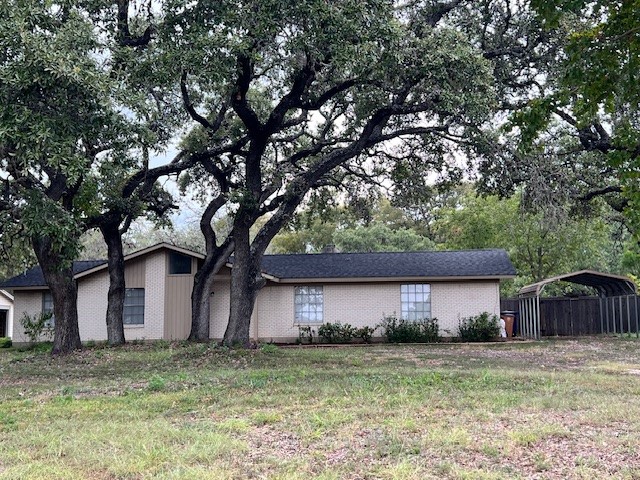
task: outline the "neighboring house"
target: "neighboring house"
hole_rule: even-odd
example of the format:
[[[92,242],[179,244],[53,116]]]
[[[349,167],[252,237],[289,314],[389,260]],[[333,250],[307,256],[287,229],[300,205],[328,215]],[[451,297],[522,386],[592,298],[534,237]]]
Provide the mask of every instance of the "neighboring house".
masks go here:
[[[7,337],[12,338],[13,332],[13,308],[14,298],[11,294],[4,290],[0,290],[0,337]]]
[[[498,314],[500,306],[499,280],[514,277],[515,271],[504,249],[465,251],[378,253],[331,253],[264,256],[262,271],[267,285],[259,292],[251,322],[251,337],[257,341],[294,342],[299,336],[299,327],[315,327],[328,322],[350,323],[354,326],[377,325],[384,316],[393,314],[410,319],[438,318],[441,332],[454,335],[460,318],[484,312]],[[203,258],[201,254],[168,244],[159,244],[125,256],[125,272],[127,291],[124,310],[125,334],[127,339],[186,339],[190,331],[191,313],[190,298],[194,275]],[[105,321],[109,280],[106,263],[102,261],[74,262],[74,270],[78,285],[78,308],[80,333],[82,341],[107,339]],[[32,314],[52,310],[51,297],[39,268],[35,268],[0,285],[14,292],[16,312]],[[211,339],[223,338],[229,313],[231,261],[216,275],[212,296],[211,319]],[[19,324],[14,329],[14,342],[27,341]]]

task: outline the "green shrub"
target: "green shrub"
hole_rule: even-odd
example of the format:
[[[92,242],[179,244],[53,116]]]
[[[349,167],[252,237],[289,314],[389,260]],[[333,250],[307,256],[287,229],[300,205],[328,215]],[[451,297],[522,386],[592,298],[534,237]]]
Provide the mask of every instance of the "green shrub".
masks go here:
[[[52,329],[49,322],[53,317],[52,312],[41,312],[36,314],[30,315],[24,312],[20,322],[24,331],[31,343],[36,343],[42,340],[50,340],[53,335],[53,327]]]
[[[10,348],[12,345],[12,340],[8,337],[0,337],[0,348]]]
[[[404,319],[399,319],[394,315],[384,317],[379,326],[384,330],[384,335],[387,339],[387,341],[392,343],[435,342],[439,341],[439,327],[437,318],[412,321]]]
[[[314,339],[315,332],[311,326],[298,326],[299,332],[297,343],[302,344],[314,344]]]
[[[355,334],[353,335],[357,338],[361,338],[362,339],[364,343],[370,343],[373,335],[376,331],[377,327],[364,326],[355,330]]]
[[[349,324],[342,324],[338,322],[334,323],[325,323],[318,328],[318,334],[328,343],[350,343],[355,336],[356,338],[356,328],[355,328]]]
[[[458,329],[458,336],[462,341],[471,342],[489,341],[494,339],[499,335],[500,331],[499,321],[497,315],[491,315],[487,312],[484,312],[478,315],[465,318],[463,318],[460,322]]]

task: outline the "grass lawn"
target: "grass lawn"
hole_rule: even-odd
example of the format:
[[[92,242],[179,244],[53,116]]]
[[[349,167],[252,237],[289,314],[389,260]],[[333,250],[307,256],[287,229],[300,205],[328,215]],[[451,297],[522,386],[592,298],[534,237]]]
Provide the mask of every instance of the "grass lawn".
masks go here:
[[[61,359],[33,351],[0,350],[0,478],[85,479],[145,478],[188,479],[270,478],[277,479],[387,479],[640,478],[640,341],[616,338],[591,339],[483,345],[446,345],[287,349],[269,347],[255,351],[230,351],[208,345],[133,345],[122,348],[92,348]]]

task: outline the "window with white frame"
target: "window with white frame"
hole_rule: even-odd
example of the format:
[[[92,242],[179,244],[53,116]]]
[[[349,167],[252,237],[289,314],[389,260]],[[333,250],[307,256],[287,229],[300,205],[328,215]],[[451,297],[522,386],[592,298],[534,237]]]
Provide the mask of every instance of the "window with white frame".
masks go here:
[[[126,325],[144,325],[145,294],[145,290],[142,288],[126,288],[123,315],[123,323]]]
[[[54,328],[55,324],[54,307],[52,295],[50,291],[47,291],[42,293],[42,314],[50,314],[50,318],[45,321],[45,328]]]
[[[429,284],[403,284],[401,287],[401,315],[404,320],[417,321],[431,318],[431,293]]]
[[[302,324],[318,324],[323,323],[323,286],[300,286],[295,288],[295,323]]]

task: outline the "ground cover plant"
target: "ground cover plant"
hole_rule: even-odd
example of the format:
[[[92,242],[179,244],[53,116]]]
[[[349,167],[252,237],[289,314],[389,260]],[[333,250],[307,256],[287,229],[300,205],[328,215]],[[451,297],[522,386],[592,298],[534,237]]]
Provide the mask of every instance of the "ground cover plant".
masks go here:
[[[526,343],[344,346],[335,348],[281,348],[270,345],[251,351],[233,351],[206,344],[149,344],[110,348],[98,345],[62,358],[40,351],[0,350],[0,479],[144,479],[223,479],[238,478],[400,479],[639,478],[640,401],[640,342],[632,339],[594,338]]]

